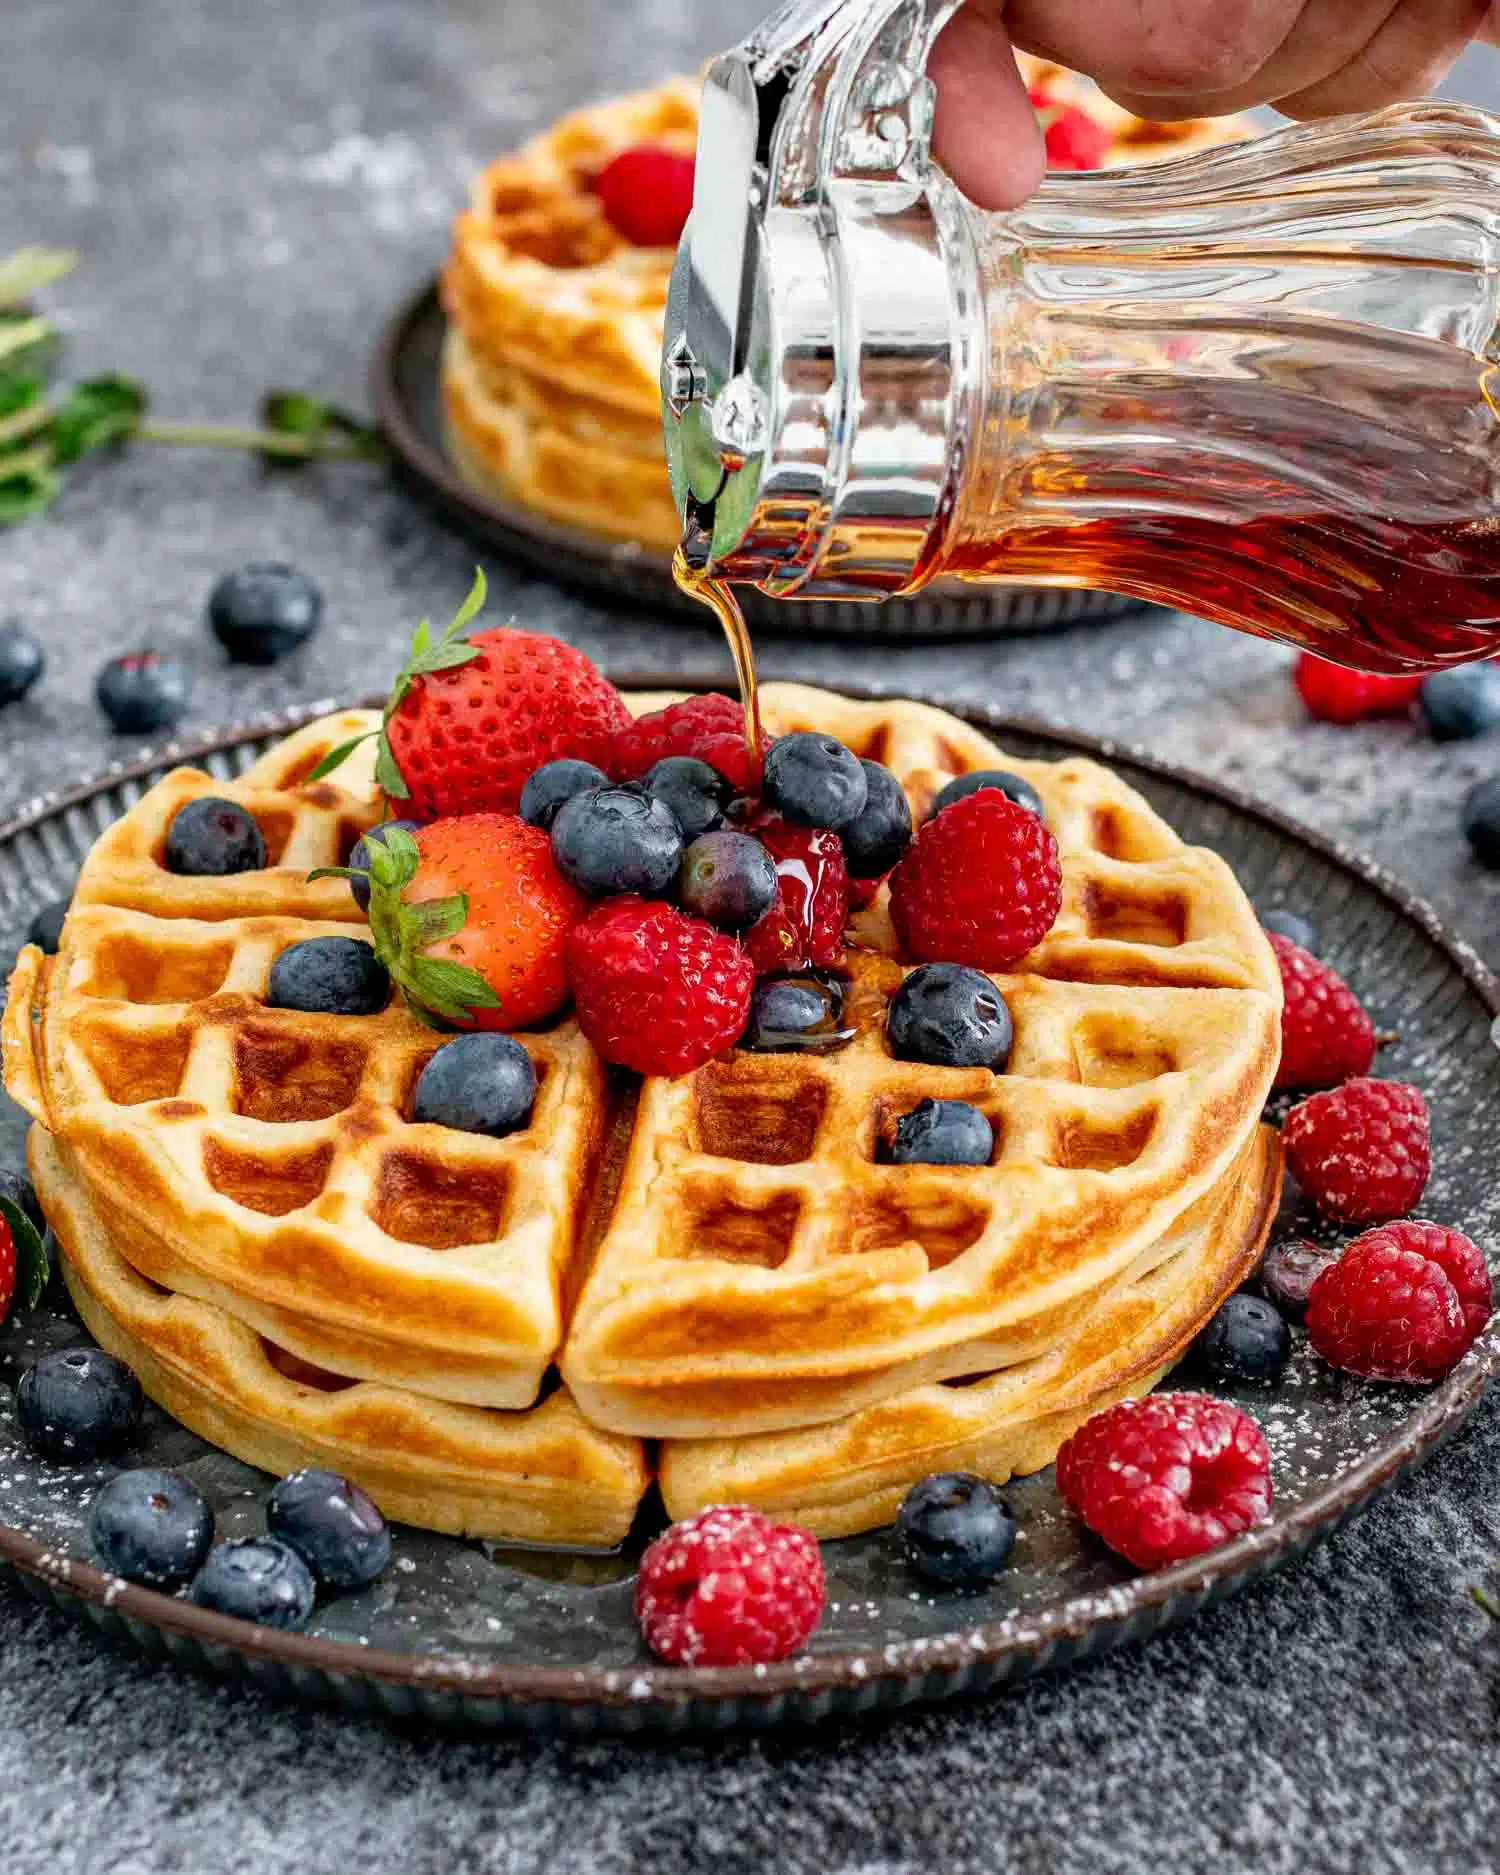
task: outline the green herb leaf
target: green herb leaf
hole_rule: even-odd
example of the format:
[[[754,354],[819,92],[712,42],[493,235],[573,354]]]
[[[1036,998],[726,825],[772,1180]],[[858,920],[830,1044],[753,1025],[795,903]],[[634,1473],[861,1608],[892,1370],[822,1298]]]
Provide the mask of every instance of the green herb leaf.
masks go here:
[[[353,753],[357,748],[377,735],[378,731],[367,731],[339,745],[324,756],[307,778],[311,781],[320,780],[338,769]]]
[[[75,251],[29,246],[15,251],[0,262],[0,308],[23,307],[37,293],[64,276],[76,265],[78,256]]]
[[[41,512],[54,502],[60,492],[60,481],[53,466],[50,446],[37,446],[31,450],[0,456],[0,525],[10,524]]]
[[[52,432],[57,461],[68,465],[101,448],[125,440],[134,432],[147,409],[147,396],[138,382],[116,375],[108,375],[79,383],[56,407]]]
[[[268,431],[300,438],[308,445],[308,454],[327,459],[357,459],[384,463],[390,458],[387,446],[377,430],[327,401],[304,392],[273,390],[266,395],[261,405],[261,420]]]
[[[45,1241],[25,1212],[9,1198],[0,1197],[0,1218],[9,1228],[15,1250],[17,1267],[16,1293],[26,1308],[34,1308],[40,1300],[51,1272],[51,1263]]]

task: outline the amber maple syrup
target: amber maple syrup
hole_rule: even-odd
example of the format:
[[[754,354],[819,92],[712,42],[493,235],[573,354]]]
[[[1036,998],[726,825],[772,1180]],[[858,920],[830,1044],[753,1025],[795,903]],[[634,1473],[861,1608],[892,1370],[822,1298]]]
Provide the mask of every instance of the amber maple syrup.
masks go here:
[[[1102,589],[1178,608],[1272,638],[1292,640],[1342,662],[1391,673],[1473,658],[1492,652],[1500,619],[1500,515],[1436,524],[1359,514],[1329,512],[1258,516],[1227,524],[1183,515],[1122,514],[1109,519],[1014,528],[990,540],[972,537],[948,544],[934,570],[937,577]]]
[[[691,566],[680,546],[674,554],[672,572],[678,589],[713,612],[728,644],[735,666],[744,716],[746,742],[752,776],[760,773],[762,754],[762,739],[757,680],[753,651],[743,613],[729,583]]]

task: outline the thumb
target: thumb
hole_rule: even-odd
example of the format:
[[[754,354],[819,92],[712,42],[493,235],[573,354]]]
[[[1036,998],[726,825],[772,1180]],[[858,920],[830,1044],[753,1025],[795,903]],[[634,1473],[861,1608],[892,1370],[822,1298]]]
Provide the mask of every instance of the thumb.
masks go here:
[[[935,44],[927,69],[938,86],[933,151],[960,189],[980,208],[1009,208],[1022,203],[1039,185],[1047,168],[1043,139],[1002,23],[968,3],[952,19]]]

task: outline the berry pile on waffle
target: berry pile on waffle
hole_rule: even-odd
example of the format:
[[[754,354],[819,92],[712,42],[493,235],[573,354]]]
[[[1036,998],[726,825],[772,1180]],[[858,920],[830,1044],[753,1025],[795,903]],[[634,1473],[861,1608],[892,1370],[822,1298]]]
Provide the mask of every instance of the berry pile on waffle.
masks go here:
[[[1089,761],[1013,762],[969,725],[915,702],[859,703],[792,685],[766,686],[763,763],[727,698],[621,697],[578,652],[514,629],[459,636],[470,610],[438,641],[424,627],[386,712],[335,715],[294,734],[231,784],[175,771],[102,835],[84,867],[56,956],[23,951],[4,1019],[6,1085],[33,1116],[32,1172],[83,1321],[169,1411],[214,1442],[269,1470],[329,1466],[364,1486],[388,1515],[445,1531],[568,1544],[619,1542],[655,1475],[674,1516],[729,1500],[793,1515],[825,1536],[890,1522],[910,1484],[943,1461],[979,1464],[992,1481],[1041,1466],[1100,1404],[1150,1388],[1257,1260],[1279,1184],[1279,1150],[1260,1116],[1280,1055],[1281,978],[1272,948],[1226,864],[1183,843],[1119,778]]]
[[[449,326],[440,375],[449,456],[469,484],[557,522],[671,552],[681,534],[662,453],[658,378],[667,290],[675,248],[691,206],[700,87],[689,79],[674,79],[656,88],[570,113],[520,150],[497,159],[476,179],[468,206],[458,217],[441,289]],[[1162,124],[1135,117],[1063,67],[1022,61],[1054,169],[1074,170],[1139,163],[1190,152],[1254,133],[1241,117]]]

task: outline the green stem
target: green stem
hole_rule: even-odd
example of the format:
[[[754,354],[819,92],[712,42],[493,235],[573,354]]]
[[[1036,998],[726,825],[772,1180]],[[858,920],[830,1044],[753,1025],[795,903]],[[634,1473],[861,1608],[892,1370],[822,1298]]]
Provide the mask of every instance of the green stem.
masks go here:
[[[317,452],[307,439],[289,434],[266,430],[228,426],[149,420],[139,424],[131,433],[136,440],[174,446],[193,446],[216,447],[253,451],[301,460],[311,459]]]
[[[44,400],[21,409],[8,416],[0,419],[0,450],[43,430],[51,423],[54,413],[52,406]]]
[[[39,444],[28,450],[0,457],[0,484],[30,473],[50,470],[54,465],[53,453],[50,444]]]
[[[47,319],[37,316],[0,326],[0,360],[23,352],[33,345],[43,342],[53,335],[53,328]]]

